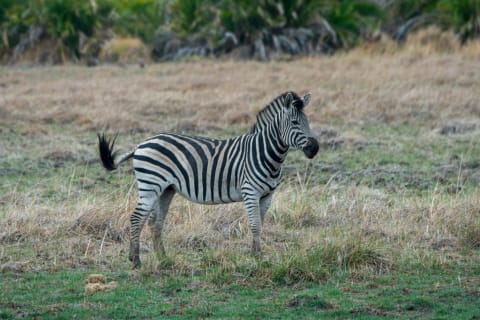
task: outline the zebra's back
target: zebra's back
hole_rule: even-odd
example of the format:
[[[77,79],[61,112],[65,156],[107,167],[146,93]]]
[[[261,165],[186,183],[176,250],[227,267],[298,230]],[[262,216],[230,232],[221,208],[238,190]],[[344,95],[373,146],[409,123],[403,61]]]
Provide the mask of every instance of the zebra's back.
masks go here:
[[[244,153],[242,149],[242,141],[247,137],[243,136],[225,140],[220,140],[174,134],[161,134],[150,138],[138,145],[134,153],[133,165],[139,186],[140,191],[149,191],[161,194],[167,187],[174,187],[177,192],[189,200],[200,203],[211,204],[241,201],[242,199],[240,190]]]

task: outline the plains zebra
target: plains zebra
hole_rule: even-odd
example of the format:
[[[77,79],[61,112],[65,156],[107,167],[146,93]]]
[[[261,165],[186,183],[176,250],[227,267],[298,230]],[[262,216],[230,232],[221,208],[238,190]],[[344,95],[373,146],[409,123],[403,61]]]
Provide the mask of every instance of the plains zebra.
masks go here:
[[[159,256],[165,253],[161,237],[164,220],[173,196],[177,193],[194,202],[206,204],[217,204],[244,201],[249,223],[253,235],[252,254],[257,255],[261,253],[260,237],[263,221],[274,191],[280,182],[282,164],[290,147],[302,150],[308,158],[313,158],[319,150],[318,142],[311,135],[308,120],[303,110],[310,100],[310,93],[302,98],[292,92],[286,92],[276,98],[258,113],[257,120],[250,133],[224,140],[205,138],[176,134],[163,133],[147,139],[130,152],[117,158],[113,150],[115,139],[109,141],[104,134],[98,135],[100,157],[104,167],[109,170],[115,170],[120,163],[132,158],[139,191],[139,199],[136,207],[130,218],[131,232],[129,259],[133,262],[134,268],[140,266],[139,249],[139,237],[145,222],[152,212],[149,223],[154,239],[154,248]]]

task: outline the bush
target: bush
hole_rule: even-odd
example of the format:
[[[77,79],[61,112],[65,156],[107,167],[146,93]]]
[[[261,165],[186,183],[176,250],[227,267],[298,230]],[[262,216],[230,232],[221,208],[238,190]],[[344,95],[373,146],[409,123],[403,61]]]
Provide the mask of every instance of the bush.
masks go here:
[[[325,3],[320,9],[321,15],[326,19],[337,35],[338,46],[345,48],[349,48],[359,44],[362,37],[370,34],[380,28],[381,21],[385,19],[385,12],[377,5],[369,1],[355,1],[342,0],[338,1],[330,1]]]
[[[69,49],[77,58],[80,57],[80,38],[82,34],[88,37],[92,37],[98,28],[108,21],[112,8],[109,2],[105,1],[96,2],[79,0],[37,0],[29,1],[23,0],[12,2],[9,0],[1,4],[0,22],[4,30],[2,45],[12,48],[20,42],[21,35],[25,33],[30,27],[39,27],[46,32],[47,35],[59,43],[59,49],[63,52],[65,47]]]
[[[311,22],[313,17],[318,14],[319,2],[312,0],[263,0],[259,1],[245,0],[240,1],[223,1],[220,6],[220,19],[222,28],[235,34],[242,40],[250,41],[254,40],[263,29],[270,29],[285,27],[305,27]]]
[[[93,36],[96,29],[101,21],[102,17],[97,14],[97,9],[93,4],[94,2],[79,0],[46,0],[43,4],[42,12],[43,14],[40,18],[40,24],[45,25],[48,33],[51,37],[60,41],[73,52],[76,57],[80,57],[80,34],[82,33],[88,37]]]
[[[0,24],[1,30],[0,49],[11,50],[32,30],[40,30],[58,44],[57,47],[62,53],[66,47],[77,59],[82,55],[81,41],[84,35],[93,42],[110,37],[107,31],[111,29],[124,38],[137,37],[150,44],[159,30],[172,31],[185,38],[192,35],[200,36],[204,43],[224,43],[226,30],[232,32],[236,39],[233,43],[252,45],[259,39],[271,43],[274,35],[285,35],[289,29],[310,28],[310,30],[297,37],[309,37],[321,40],[329,48],[352,48],[376,31],[383,30],[396,35],[398,39],[405,39],[408,33],[432,24],[438,26],[443,30],[454,30],[463,43],[480,35],[480,0],[397,0],[389,1],[382,7],[372,0],[328,0],[324,1],[306,0],[219,0],[97,0],[93,1],[75,0],[2,0],[0,4]],[[296,36],[289,36],[285,41],[295,45]],[[277,38],[276,48],[281,44]]]
[[[437,6],[438,14],[440,18],[440,25],[447,29],[452,29],[459,34],[462,43],[464,43],[468,40],[480,35],[480,1],[476,0],[439,0]]]
[[[250,44],[260,37],[262,32],[277,30],[281,28],[295,28],[306,27],[322,17],[330,24],[338,35],[338,46],[349,47],[357,43],[360,37],[378,28],[385,15],[382,9],[377,5],[368,1],[328,1],[322,2],[311,0],[262,0],[258,1],[248,0],[231,1],[225,0],[215,4],[209,1],[191,0],[175,0],[171,7],[171,26],[174,31],[183,35],[197,33],[217,37],[221,37],[225,31],[229,31],[236,35],[240,42]]]
[[[253,0],[243,0],[239,1],[223,1],[220,6],[220,20],[221,26],[225,31],[229,31],[235,34],[241,42],[250,42],[254,41],[260,31],[268,26],[269,22],[272,26],[274,21],[269,21],[268,16],[266,16],[265,7],[259,1],[257,6],[257,1]]]
[[[436,25],[445,30],[454,30],[459,36],[463,44],[470,39],[480,36],[480,24],[478,20],[480,16],[480,2],[477,0],[397,0],[391,2],[386,9],[390,16],[391,21],[393,21],[396,37],[401,40],[405,39],[408,33],[429,25]]]
[[[166,23],[166,11],[170,0],[120,0],[111,2],[115,11],[113,25],[116,32],[125,37],[137,37],[148,43],[152,41],[157,30]]]
[[[171,28],[176,32],[183,35],[188,35],[198,33],[209,33],[209,28],[212,24],[214,19],[214,14],[212,5],[210,1],[198,0],[177,0],[172,3],[170,10],[171,16]]]
[[[34,4],[29,10],[27,0],[2,0],[0,3],[0,26],[3,31],[1,35],[0,48],[3,47],[10,48],[16,45],[19,41],[21,35],[28,30],[28,28],[32,21],[32,16],[31,12],[35,10]]]

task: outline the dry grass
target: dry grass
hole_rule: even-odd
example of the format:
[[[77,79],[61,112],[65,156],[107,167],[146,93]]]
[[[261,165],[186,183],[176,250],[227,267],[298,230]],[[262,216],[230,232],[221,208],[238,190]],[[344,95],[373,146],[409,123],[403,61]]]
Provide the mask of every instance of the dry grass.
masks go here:
[[[355,53],[325,58],[309,58],[296,61],[263,63],[251,62],[219,62],[203,61],[191,63],[147,65],[144,70],[136,66],[126,67],[107,66],[89,69],[75,66],[67,67],[24,69],[3,69],[0,86],[2,122],[26,122],[28,126],[55,123],[71,125],[73,129],[93,131],[108,126],[114,131],[127,132],[138,131],[157,132],[167,130],[192,131],[199,132],[231,126],[244,130],[251,125],[256,112],[277,95],[287,90],[292,89],[301,93],[311,91],[313,100],[308,112],[314,124],[320,125],[338,121],[382,120],[388,122],[427,120],[430,125],[437,126],[454,119],[467,119],[480,116],[479,99],[476,89],[480,79],[478,60],[466,59],[462,53],[454,53],[449,55],[432,53],[425,57],[415,54],[403,53],[393,56],[369,56]]]
[[[297,195],[298,185],[284,185],[278,193],[264,225],[264,260],[275,265],[282,261],[288,274],[276,275],[288,283],[299,280],[322,281],[330,268],[351,269],[382,273],[406,261],[441,264],[468,259],[462,251],[479,248],[480,192],[453,197],[433,193],[425,197],[402,197],[393,199],[387,194],[364,187],[339,188],[332,184],[328,189],[312,186]],[[70,205],[42,205],[25,198],[20,205],[6,205],[3,209],[1,240],[4,246],[0,255],[1,261],[25,261],[24,251],[27,246],[33,251],[27,263],[34,269],[100,267],[109,269],[128,268],[126,257],[128,245],[128,218],[133,209],[136,196],[133,192],[121,192],[111,197],[92,197],[88,200],[67,199]],[[189,274],[220,265],[225,271],[234,274],[243,263],[257,271],[257,262],[249,257],[251,236],[242,205],[206,206],[193,204],[177,196],[173,202],[165,227],[165,238],[168,261],[157,261],[153,251],[151,235],[147,227],[143,235],[142,253],[146,270],[166,269]],[[322,263],[314,274],[308,266],[317,259]],[[276,277],[271,274],[264,274],[269,279]]]
[[[472,59],[478,59],[478,58],[480,54],[480,40],[472,40],[464,45],[461,49],[461,53],[466,57]]]
[[[345,133],[346,143],[351,145],[369,138],[357,135],[355,128],[367,123],[413,123],[429,136],[453,121],[478,123],[480,101],[478,90],[480,61],[466,58],[466,50],[447,54],[435,51],[424,54],[405,52],[393,55],[369,55],[358,51],[343,55],[273,63],[201,61],[192,63],[148,65],[144,68],[108,66],[93,68],[71,66],[48,68],[2,68],[0,82],[0,124],[21,134],[13,140],[0,139],[0,156],[21,159],[27,154],[35,160],[51,162],[61,171],[65,163],[77,163],[67,180],[48,171],[45,180],[29,190],[19,192],[13,175],[7,192],[0,197],[0,262],[27,261],[35,268],[102,266],[106,268],[128,268],[127,256],[128,220],[137,198],[131,173],[123,171],[113,187],[99,177],[107,174],[100,171],[94,179],[84,172],[84,167],[96,159],[93,133],[107,127],[111,131],[140,134],[121,136],[120,146],[128,148],[139,142],[139,137],[162,131],[180,131],[211,135],[229,135],[249,128],[257,111],[277,95],[290,89],[303,93],[310,90],[313,100],[308,110],[315,133],[327,124],[349,124],[351,131]],[[339,267],[385,271],[402,261],[420,259],[441,263],[465,258],[461,253],[467,248],[479,248],[480,192],[446,195],[433,190],[426,195],[410,196],[393,195],[381,190],[360,186],[343,186],[332,181],[325,185],[316,185],[305,176],[284,184],[276,195],[265,224],[264,249],[266,262],[286,261],[286,273],[296,278],[286,259],[294,252],[299,253],[293,265],[314,259],[317,248],[331,248],[332,256],[324,250],[320,256]],[[162,262],[156,261],[149,232],[144,232],[142,250],[146,271],[163,266],[188,272],[208,269],[209,264],[219,264],[234,273],[242,263],[250,267],[259,263],[248,256],[251,238],[242,204],[215,206],[194,205],[176,196],[167,217],[165,241],[169,259]],[[84,144],[78,137],[88,136],[93,140]],[[56,131],[57,125],[68,130],[66,134]],[[13,136],[9,129],[2,129],[5,137]],[[308,267],[300,277],[308,277]],[[28,144],[33,139],[37,145]]]
[[[432,54],[448,54],[460,51],[459,50],[461,45],[458,38],[453,31],[445,32],[441,31],[438,27],[430,26],[430,27],[416,31],[415,33],[410,34],[402,48],[403,51],[419,55],[428,56]]]
[[[145,63],[150,61],[149,54],[149,50],[147,46],[139,39],[135,38],[115,38],[108,41],[102,48],[99,58],[103,61],[112,63],[133,64]]]

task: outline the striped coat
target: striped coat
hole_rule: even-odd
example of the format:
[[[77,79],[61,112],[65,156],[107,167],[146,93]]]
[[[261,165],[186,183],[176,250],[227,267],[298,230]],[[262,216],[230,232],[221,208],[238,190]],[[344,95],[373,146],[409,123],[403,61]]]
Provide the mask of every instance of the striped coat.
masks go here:
[[[144,224],[150,215],[149,224],[153,232],[155,250],[161,255],[165,253],[161,237],[163,224],[172,196],[177,193],[194,202],[206,204],[217,204],[244,201],[251,230],[253,234],[252,253],[260,254],[260,236],[263,219],[271,200],[272,194],[280,182],[282,164],[290,147],[302,149],[308,158],[312,158],[318,152],[318,142],[311,136],[307,118],[303,111],[309,100],[309,95],[302,98],[292,92],[288,92],[276,98],[257,115],[257,121],[250,133],[225,140],[220,140],[176,134],[163,133],[147,139],[130,152],[117,159],[113,150],[115,139],[110,142],[104,135],[99,135],[99,150],[104,167],[113,171],[120,163],[132,158],[139,191],[139,201],[131,217],[131,226],[130,259],[136,267],[140,265],[139,252],[139,237]]]

